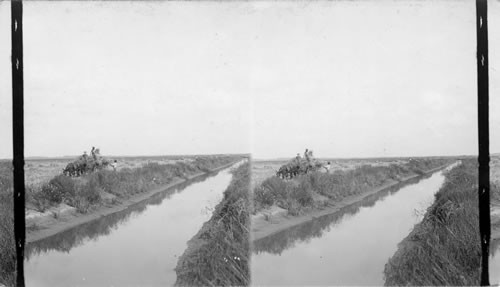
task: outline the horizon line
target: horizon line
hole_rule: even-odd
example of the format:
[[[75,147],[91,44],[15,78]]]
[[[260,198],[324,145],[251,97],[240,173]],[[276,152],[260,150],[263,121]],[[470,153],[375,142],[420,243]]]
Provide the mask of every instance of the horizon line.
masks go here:
[[[264,157],[253,157],[251,153],[214,153],[212,154],[176,154],[154,155],[102,155],[105,157],[137,158],[160,157],[183,157],[204,156],[227,155],[238,155],[251,157],[253,161],[278,161],[287,160],[295,157],[274,157],[270,158]],[[457,155],[414,155],[416,156],[408,155],[382,156],[348,156],[344,157],[340,156],[331,156],[315,157],[321,159],[343,160],[356,159],[379,159],[402,158],[413,158],[440,157],[477,157],[479,154],[461,154]],[[39,160],[60,159],[64,159],[77,158],[81,155],[64,155],[62,156],[28,156],[23,159],[28,160]],[[0,158],[0,161],[12,160],[12,158]],[[500,152],[493,152],[495,153],[490,153],[490,155],[500,155]]]

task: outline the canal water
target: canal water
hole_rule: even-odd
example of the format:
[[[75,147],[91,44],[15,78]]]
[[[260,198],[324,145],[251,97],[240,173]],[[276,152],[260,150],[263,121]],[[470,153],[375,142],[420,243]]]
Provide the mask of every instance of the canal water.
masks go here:
[[[500,286],[500,240],[496,239],[497,240],[492,240],[490,243],[490,248],[489,269],[489,273],[490,285],[495,286]],[[492,210],[492,216],[498,216],[499,211],[497,208],[496,210]]]
[[[397,245],[408,235],[416,223],[421,221],[426,210],[433,202],[434,196],[444,182],[444,172],[440,171],[426,177],[393,187],[375,194],[352,206],[344,208],[341,212],[319,218],[254,242],[252,261],[252,284],[258,285],[384,285],[383,273],[384,266],[397,249]]]
[[[173,285],[176,278],[174,269],[177,263],[178,257],[185,251],[187,241],[196,234],[203,224],[211,217],[213,209],[222,199],[224,190],[228,187],[232,176],[228,168],[215,174],[200,177],[158,194],[144,202],[132,206],[126,210],[110,215],[27,246],[25,264],[25,278],[27,286],[144,286]]]
[[[489,267],[490,285],[495,286],[500,286],[500,246],[499,246],[491,253],[493,253],[490,257],[489,263]]]

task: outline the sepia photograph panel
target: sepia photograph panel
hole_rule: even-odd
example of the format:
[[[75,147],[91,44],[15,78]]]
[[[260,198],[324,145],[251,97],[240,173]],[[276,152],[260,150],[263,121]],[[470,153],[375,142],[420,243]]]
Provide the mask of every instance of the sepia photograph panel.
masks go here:
[[[249,208],[251,111],[247,110],[249,97],[239,91],[244,87],[244,42],[236,40],[238,25],[230,25],[241,11],[229,13],[214,3],[136,2],[33,1],[24,3],[24,29],[26,217],[25,280],[27,286],[98,286],[249,285]]]
[[[252,177],[253,208],[252,213],[252,284],[257,285],[353,285],[357,286],[406,285],[479,285],[481,277],[481,254],[478,201],[478,149],[476,9],[474,1],[317,1],[313,2],[265,2],[260,8],[259,42],[256,46],[261,59],[257,64],[259,76],[253,83],[255,119]],[[492,80],[497,80],[498,55],[491,58]],[[498,18],[498,2],[491,1],[491,18]],[[500,137],[492,135],[492,150],[498,149]],[[498,282],[498,271],[491,268],[491,283]],[[499,125],[498,117],[493,115],[491,125]],[[493,43],[499,39],[498,34],[490,33]],[[492,93],[492,107],[498,104]]]
[[[23,1],[25,207],[26,233],[24,276],[27,286],[281,286],[297,285],[346,286],[480,286],[483,257],[479,220],[478,131],[478,71],[475,1],[426,1],[346,1]],[[11,45],[0,45],[0,95],[0,168],[0,286],[16,286],[16,257],[14,240]],[[491,239],[489,259],[490,284],[500,285],[500,118],[495,111],[500,109],[500,32],[500,1],[488,1],[490,112]],[[0,38],[10,44],[10,1],[0,1]]]

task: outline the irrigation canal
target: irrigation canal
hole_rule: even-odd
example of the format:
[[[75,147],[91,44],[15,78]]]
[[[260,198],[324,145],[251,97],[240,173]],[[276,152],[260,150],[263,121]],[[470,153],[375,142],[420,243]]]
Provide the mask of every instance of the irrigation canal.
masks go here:
[[[227,168],[215,174],[200,177],[159,193],[147,200],[122,211],[102,218],[48,238],[28,245],[26,249],[25,264],[25,277],[27,286],[144,286],[173,285],[176,279],[175,268],[178,258],[185,251],[187,241],[196,234],[203,224],[211,217],[213,209],[223,197],[223,192],[229,184],[232,176]]]
[[[397,246],[410,232],[415,224],[421,221],[428,206],[432,204],[435,194],[444,182],[443,170],[431,175],[392,187],[375,194],[352,206],[345,208],[338,213],[321,217],[254,242],[252,261],[252,283],[258,285],[384,285],[383,269],[388,260],[397,251]]]

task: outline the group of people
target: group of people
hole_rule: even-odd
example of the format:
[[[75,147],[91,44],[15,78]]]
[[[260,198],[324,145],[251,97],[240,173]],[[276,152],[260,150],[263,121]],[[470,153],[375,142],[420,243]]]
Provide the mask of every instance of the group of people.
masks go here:
[[[304,154],[304,158],[311,167],[312,167],[312,162],[314,158],[313,153],[313,151],[306,148]],[[329,160],[323,167],[324,167],[327,173],[328,173],[331,167],[331,164]],[[301,159],[302,159],[299,153],[298,152],[295,158],[296,163],[300,165]]]
[[[318,171],[324,168],[328,174],[331,166],[329,160],[326,164],[314,159],[313,152],[312,150],[306,149],[302,158],[299,152],[294,159],[279,168],[276,173],[277,176],[284,179],[290,179],[300,174],[306,174],[311,171]]]
[[[92,157],[94,161],[97,161],[98,157],[100,154],[100,152],[98,148],[92,147],[91,154]],[[81,155],[80,160],[87,161],[89,157],[88,156],[87,151],[84,151],[82,157]]]
[[[63,171],[64,174],[71,176],[80,176],[90,172],[93,172],[99,169],[105,168],[107,166],[111,166],[116,172],[117,164],[117,159],[112,162],[102,157],[98,148],[92,147],[91,153],[90,157],[85,150],[82,155],[76,161],[68,163],[67,167]]]
[[[313,151],[306,148],[305,152],[304,153],[304,157],[309,164],[313,158]],[[299,153],[298,152],[295,158],[295,159],[298,164],[300,164],[301,159],[302,159]]]

